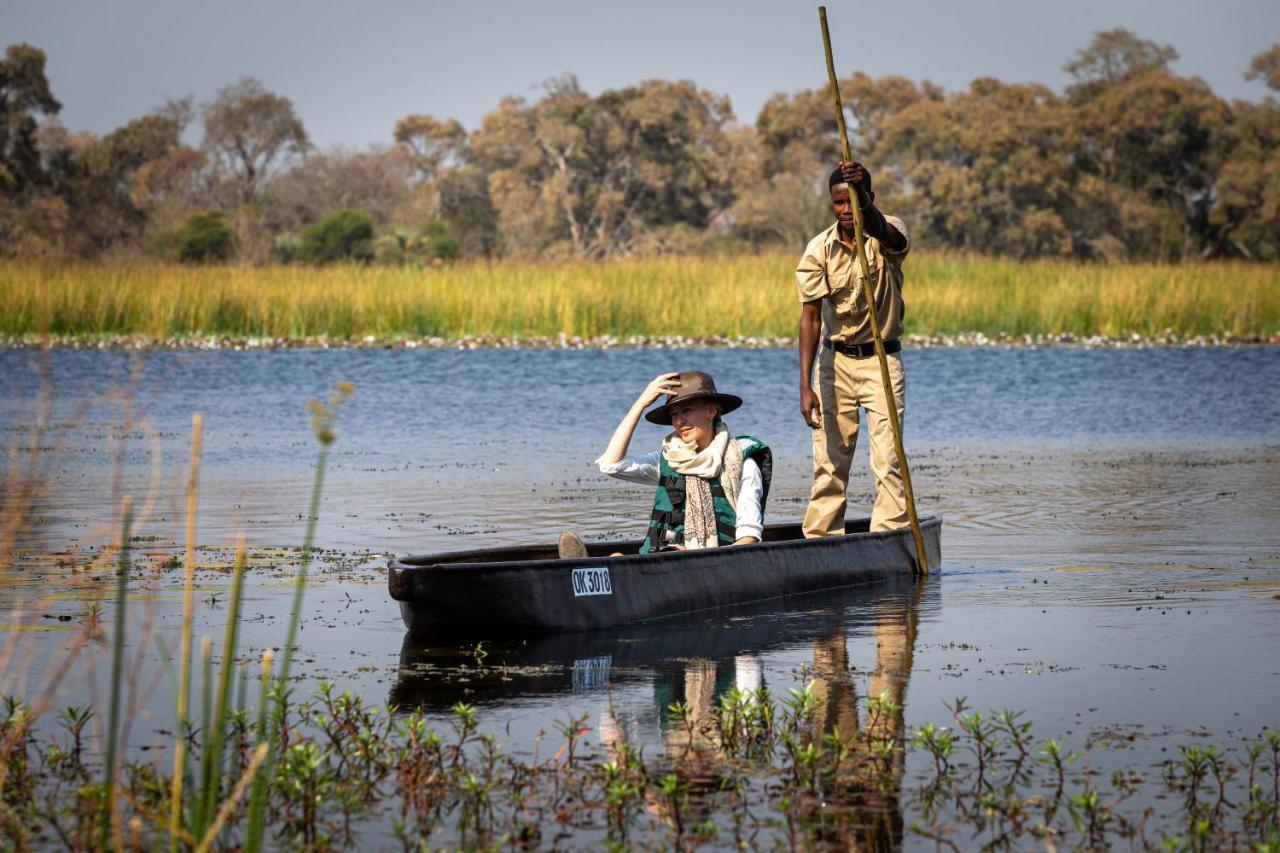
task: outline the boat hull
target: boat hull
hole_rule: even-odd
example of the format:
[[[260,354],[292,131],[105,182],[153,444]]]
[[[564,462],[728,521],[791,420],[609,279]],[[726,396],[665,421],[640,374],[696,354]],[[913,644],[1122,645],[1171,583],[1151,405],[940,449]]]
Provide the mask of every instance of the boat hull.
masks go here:
[[[639,543],[591,543],[587,558],[557,559],[554,548],[502,549],[409,557],[389,562],[388,586],[392,597],[400,602],[403,620],[411,632],[535,630],[589,630],[764,599],[856,585],[915,572],[915,545],[909,528],[873,533],[867,531],[867,519],[851,521],[844,536],[803,539],[797,525],[773,525],[766,529],[764,542],[752,545],[635,555]],[[919,520],[930,571],[940,570],[942,518],[935,515]],[[633,552],[620,556],[607,556],[617,550]]]

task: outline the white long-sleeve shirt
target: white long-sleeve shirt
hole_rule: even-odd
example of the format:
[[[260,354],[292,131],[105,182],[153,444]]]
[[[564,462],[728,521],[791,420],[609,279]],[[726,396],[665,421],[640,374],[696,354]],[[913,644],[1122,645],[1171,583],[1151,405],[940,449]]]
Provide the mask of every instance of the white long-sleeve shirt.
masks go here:
[[[763,523],[761,506],[763,498],[763,477],[756,460],[748,458],[743,461],[741,489],[737,499],[735,540],[748,536],[762,539]],[[635,456],[627,456],[617,463],[606,463],[598,458],[595,463],[602,473],[620,480],[656,486],[660,479],[661,450]],[[739,439],[739,445],[743,446],[743,441]]]

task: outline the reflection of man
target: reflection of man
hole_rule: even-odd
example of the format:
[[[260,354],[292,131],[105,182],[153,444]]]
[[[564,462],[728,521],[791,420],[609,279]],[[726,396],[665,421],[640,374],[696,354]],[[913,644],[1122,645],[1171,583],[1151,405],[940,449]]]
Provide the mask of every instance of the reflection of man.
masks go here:
[[[894,742],[893,758],[877,767],[865,759],[842,766],[836,783],[822,802],[802,800],[797,807],[823,809],[814,840],[845,849],[899,850],[905,832],[898,791],[904,772],[902,741],[905,720],[903,709],[912,662],[921,585],[904,595],[886,595],[874,608],[875,670],[869,673],[869,696],[892,703],[894,711],[870,714],[859,707],[848,655],[846,634],[841,629],[814,640],[812,648],[812,690],[817,700],[814,725],[824,736],[838,730],[842,740],[888,739]],[[661,734],[671,768],[688,786],[690,816],[705,817],[715,811],[725,764],[714,711],[725,696],[734,686],[744,694],[753,694],[764,682],[759,655],[749,652],[716,662],[705,658],[684,659],[679,667],[659,672],[654,687]],[[619,756],[626,741],[625,730],[611,705],[599,723],[601,746]],[[645,807],[653,814],[663,813],[668,806],[650,788]],[[689,721],[671,716],[671,704],[683,703]]]
[[[818,700],[815,724],[824,734],[838,730],[842,738],[849,738],[859,730],[857,701],[848,659],[845,633],[841,632],[816,640],[813,645],[813,692]]]
[[[903,416],[904,376],[899,353],[903,313],[901,264],[911,245],[902,220],[882,214],[874,203],[871,176],[860,164],[844,162],[829,177],[831,204],[838,221],[810,241],[795,271],[801,309],[799,327],[800,405],[803,418],[813,429],[813,484],[803,527],[806,537],[843,534],[849,471],[859,429],[859,408],[866,412],[870,442],[870,465],[876,481],[876,495],[871,518],[871,530],[888,530],[908,524],[906,499],[869,318],[855,242],[853,203],[857,203],[862,214],[869,270],[874,283],[874,296],[899,418]]]
[[[892,850],[902,847],[903,819],[897,791],[904,773],[904,755],[900,743],[904,730],[904,705],[911,668],[918,611],[913,601],[898,599],[876,609],[873,635],[876,643],[876,668],[870,675],[869,698],[889,700],[895,708],[891,713],[867,714],[868,733],[872,738],[893,740],[897,744],[887,773],[893,787],[883,788],[883,779],[877,776],[863,777],[859,771],[841,781],[858,791],[853,798],[858,804],[859,820],[845,825],[839,836],[826,839],[846,849]],[[813,650],[814,693],[819,699],[817,723],[825,734],[838,727],[841,738],[850,738],[862,728],[848,662],[845,635],[841,632],[814,642]]]

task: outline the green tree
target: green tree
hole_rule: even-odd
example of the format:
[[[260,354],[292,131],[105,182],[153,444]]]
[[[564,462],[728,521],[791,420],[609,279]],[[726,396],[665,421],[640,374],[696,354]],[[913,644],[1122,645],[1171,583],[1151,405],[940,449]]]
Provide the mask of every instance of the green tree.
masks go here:
[[[41,157],[36,138],[38,129],[37,115],[54,116],[60,111],[62,105],[53,97],[45,72],[46,57],[43,51],[24,43],[9,46],[0,67],[0,192],[11,199],[19,199],[29,188],[45,183]]]
[[[735,220],[747,239],[780,239],[788,245],[801,245],[831,222],[826,178],[841,154],[831,96],[826,86],[790,94],[778,93],[765,102],[754,126],[754,140],[744,143],[750,152],[739,172],[749,177],[749,191],[740,194],[734,208]],[[918,85],[898,75],[874,78],[860,71],[838,81],[853,155],[873,169],[876,192],[882,202],[903,213],[901,159],[883,143],[885,129],[892,117],[915,104],[941,101],[943,90],[928,81]]]
[[[989,77],[974,81],[967,92],[953,94],[944,100],[918,99],[885,121],[882,149],[890,163],[887,171],[896,170],[911,192],[883,202],[885,210],[901,210],[909,224],[925,240],[968,250],[1017,256],[1068,255],[1076,249],[1068,214],[1071,201],[1071,169],[1076,140],[1070,107],[1049,89],[1039,85],[1006,84]],[[879,196],[879,172],[873,172]]]
[[[1262,79],[1266,86],[1273,91],[1280,91],[1280,42],[1254,57],[1246,74],[1246,80]]]
[[[424,179],[433,180],[445,166],[456,165],[466,146],[467,134],[461,124],[455,119],[440,120],[426,114],[413,114],[400,119],[394,128],[393,135],[395,142],[406,150]]]
[[[1146,239],[1135,254],[1174,259],[1202,251],[1210,241],[1209,210],[1213,203],[1214,179],[1223,157],[1230,108],[1199,79],[1182,78],[1158,69],[1127,80],[1100,92],[1087,106],[1079,109],[1077,123],[1083,135],[1079,164],[1150,207],[1152,213]]]
[[[221,89],[214,101],[204,107],[204,149],[216,166],[226,174],[234,187],[240,203],[252,202],[273,169],[289,157],[305,152],[309,145],[305,130],[289,99],[266,90],[260,81],[246,77],[232,85]]]
[[[226,261],[234,257],[236,242],[235,232],[220,211],[211,211],[190,216],[183,224],[178,234],[178,256],[183,263],[204,263],[216,261]]]
[[[71,199],[73,228],[82,253],[95,253],[140,235],[147,224],[149,193],[139,179],[150,180],[169,163],[179,145],[180,126],[173,119],[158,115],[150,115],[132,121],[105,136],[87,141],[74,151],[72,169],[66,180],[66,191]]]
[[[1176,60],[1179,55],[1173,47],[1140,38],[1125,27],[1096,32],[1089,45],[1077,53],[1063,68],[1077,81],[1067,92],[1076,102],[1085,102],[1097,96],[1102,91],[1152,71],[1167,71],[1169,63]]]
[[[439,219],[431,219],[415,230],[397,229],[374,242],[378,262],[398,265],[429,264],[452,261],[462,256],[462,242],[449,232],[448,225]]]
[[[449,231],[458,241],[463,254],[471,256],[490,256],[498,249],[498,216],[489,193],[488,177],[482,169],[472,164],[463,164],[442,172],[437,180],[438,200],[438,215],[448,226]]]
[[[364,210],[348,209],[334,212],[306,226],[301,232],[297,255],[298,259],[308,263],[321,264],[342,261],[369,261],[372,257],[373,219]]]
[[[703,229],[732,202],[732,181],[725,157],[727,150],[726,128],[734,121],[728,101],[688,83],[654,80],[591,97],[571,77],[549,82],[545,96],[533,104],[509,97],[487,116],[471,139],[469,159],[489,175],[489,193],[506,247],[586,257],[599,257],[661,247],[666,233],[681,226]]]
[[[490,255],[497,245],[497,215],[489,195],[488,174],[470,161],[470,147],[467,132],[455,119],[441,120],[426,114],[412,114],[401,119],[394,128],[393,138],[415,167],[418,179],[412,203],[406,206],[406,221],[439,220],[445,224],[452,240],[457,240],[460,250],[470,255]],[[412,230],[401,230],[405,234],[413,234]]]
[[[1274,261],[1280,258],[1280,105],[1272,96],[1259,103],[1237,101],[1232,105],[1230,122],[1226,130],[1227,150],[1216,176],[1214,204],[1210,214],[1211,238],[1204,254],[1215,255],[1238,254],[1245,257]],[[1246,75],[1247,79],[1263,78],[1271,90],[1280,90],[1280,44],[1254,57]]]
[[[62,107],[52,94],[45,72],[46,56],[41,50],[26,44],[16,44],[8,47],[0,66],[0,256],[58,256],[65,253],[72,210],[60,189],[60,177],[69,169],[69,155],[65,147],[51,157],[41,143],[41,135],[64,141],[66,134],[52,120]],[[43,117],[47,123],[44,129],[37,117]]]
[[[336,149],[325,153],[313,153],[265,185],[264,194],[271,199],[272,225],[291,233],[333,210],[358,209],[368,213],[378,228],[391,226],[411,197],[414,169],[407,157],[398,149],[375,146],[365,150]]]

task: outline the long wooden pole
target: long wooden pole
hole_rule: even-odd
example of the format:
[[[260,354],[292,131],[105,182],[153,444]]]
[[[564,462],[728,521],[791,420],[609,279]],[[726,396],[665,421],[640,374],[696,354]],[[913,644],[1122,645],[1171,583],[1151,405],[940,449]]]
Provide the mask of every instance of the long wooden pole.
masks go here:
[[[850,186],[857,254],[861,271],[864,295],[868,310],[876,354],[879,362],[889,418],[902,476],[909,518],[917,556],[917,572],[928,575],[928,566],[914,499],[913,492],[886,352],[884,348],[866,252],[862,216],[856,193]],[[852,161],[852,157],[833,58],[825,6],[819,6],[819,13],[827,68],[844,161]]]

